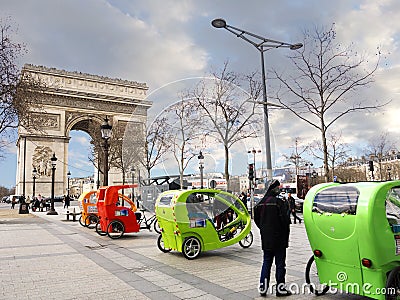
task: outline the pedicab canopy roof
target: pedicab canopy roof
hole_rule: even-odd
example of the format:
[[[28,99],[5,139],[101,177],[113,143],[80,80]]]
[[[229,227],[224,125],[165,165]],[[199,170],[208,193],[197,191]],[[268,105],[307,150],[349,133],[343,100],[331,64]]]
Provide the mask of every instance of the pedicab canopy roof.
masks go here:
[[[104,205],[114,205],[118,202],[119,196],[119,191],[123,189],[127,189],[136,188],[139,186],[136,184],[131,184],[129,185],[120,185],[110,186],[100,187],[100,188],[97,192],[97,197],[98,201],[104,201]],[[128,201],[132,206],[133,202],[127,197],[125,195],[124,200]]]
[[[185,222],[191,218],[212,218],[229,209],[233,209],[240,218],[245,218],[249,217],[248,212],[241,201],[235,196],[225,191],[210,189],[195,189],[193,190],[174,190],[166,191],[159,196],[157,200],[156,206],[171,209],[176,213],[175,216],[177,220]]]
[[[345,214],[355,215],[359,212],[366,212],[371,213],[379,208],[386,208],[387,202],[400,203],[400,181],[391,181],[389,182],[361,182],[341,184],[339,183],[330,183],[315,185],[308,193],[304,205],[304,209],[310,209],[314,212],[322,213]]]

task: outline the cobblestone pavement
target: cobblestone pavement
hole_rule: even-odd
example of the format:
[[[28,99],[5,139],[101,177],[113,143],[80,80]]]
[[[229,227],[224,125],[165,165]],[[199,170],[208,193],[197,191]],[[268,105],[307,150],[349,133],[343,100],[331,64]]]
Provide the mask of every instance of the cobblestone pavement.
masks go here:
[[[0,203],[0,299],[182,299],[263,299],[258,294],[257,285],[261,263],[261,254],[259,233],[255,227],[253,231],[255,239],[253,245],[246,250],[237,245],[203,253],[198,259],[188,261],[178,252],[161,253],[156,244],[158,234],[147,230],[124,235],[121,239],[113,240],[107,237],[100,236],[93,230],[82,227],[78,222],[67,221],[63,208],[56,207],[59,215],[49,216],[44,212],[37,212],[26,215],[19,215],[17,209],[10,211],[10,205]],[[290,246],[287,261],[287,283],[302,285],[304,281],[304,270],[311,253],[303,224],[293,224],[291,228]],[[368,299],[359,296],[328,294],[317,299]],[[311,299],[316,296],[301,292],[288,298],[295,299]],[[270,295],[266,298],[275,298],[274,294]]]

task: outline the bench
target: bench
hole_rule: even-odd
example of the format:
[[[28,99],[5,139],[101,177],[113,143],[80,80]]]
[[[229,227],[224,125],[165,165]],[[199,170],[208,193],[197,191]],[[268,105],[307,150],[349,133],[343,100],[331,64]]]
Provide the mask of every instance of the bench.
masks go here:
[[[81,214],[81,212],[76,212],[75,209],[75,207],[71,213],[69,210],[65,213],[66,215],[66,220],[68,221],[70,220],[70,216],[72,216],[72,221],[75,222],[76,220],[76,216],[82,215]]]

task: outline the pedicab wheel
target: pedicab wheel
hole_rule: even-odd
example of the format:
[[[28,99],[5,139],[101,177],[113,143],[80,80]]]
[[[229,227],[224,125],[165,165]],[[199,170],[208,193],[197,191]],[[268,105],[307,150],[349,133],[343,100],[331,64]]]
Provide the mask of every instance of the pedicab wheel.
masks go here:
[[[386,287],[385,289],[386,293],[385,298],[386,300],[399,299],[400,293],[400,266],[399,266],[390,271],[386,283]]]
[[[199,240],[195,237],[192,236],[185,239],[182,246],[182,253],[186,259],[192,260],[199,256],[199,255],[201,252],[201,244]]]
[[[101,230],[100,219],[96,224],[95,229],[97,233],[101,236],[103,236],[108,235],[106,234],[108,233]]]
[[[164,242],[161,234],[160,234],[157,241],[157,245],[160,251],[163,251],[161,252],[167,253],[171,251],[173,249],[169,248],[165,248]]]
[[[107,233],[109,237],[113,239],[117,239],[121,237],[124,233],[125,229],[123,223],[117,220],[112,220],[107,227]]]
[[[313,257],[312,255],[307,264],[305,274],[306,279],[306,283],[309,284],[310,291],[316,295],[318,296],[323,295],[329,290],[329,286],[320,283],[316,266],[314,256]]]
[[[82,214],[79,218],[79,224],[84,227],[86,227],[86,225],[83,221],[82,218],[83,220],[82,216]]]
[[[86,226],[87,227],[91,229],[93,229],[96,225],[99,220],[99,218],[95,215],[90,215],[88,216],[87,216],[85,220]]]
[[[155,231],[160,234],[161,234],[161,229],[159,225],[158,220],[156,219],[153,226]]]
[[[248,248],[252,245],[253,241],[253,235],[251,230],[243,239],[239,241],[239,245],[244,248]]]

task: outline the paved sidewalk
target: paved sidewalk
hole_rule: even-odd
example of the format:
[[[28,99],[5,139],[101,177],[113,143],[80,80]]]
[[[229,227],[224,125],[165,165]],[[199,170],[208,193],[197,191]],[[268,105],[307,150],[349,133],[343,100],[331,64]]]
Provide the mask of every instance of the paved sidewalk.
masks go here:
[[[178,252],[164,253],[160,252],[157,246],[157,233],[143,230],[138,233],[126,234],[121,239],[115,240],[100,236],[95,231],[82,227],[78,222],[66,221],[63,208],[57,208],[59,215],[49,216],[44,212],[38,212],[27,215],[19,215],[17,209],[11,213],[8,205],[0,204],[0,293],[0,299],[182,299],[260,299],[257,289],[257,285],[261,264],[260,240],[258,230],[253,229],[255,239],[253,245],[247,249],[243,249],[238,245],[204,253],[197,259],[188,261]],[[311,253],[303,224],[293,224],[291,228],[291,238],[287,262],[287,283],[303,285],[304,281],[304,270]],[[368,299],[352,295],[330,295],[318,297],[318,299]],[[288,298],[293,299],[308,299],[316,297],[308,294],[297,294]],[[275,298],[274,294],[266,298]]]

